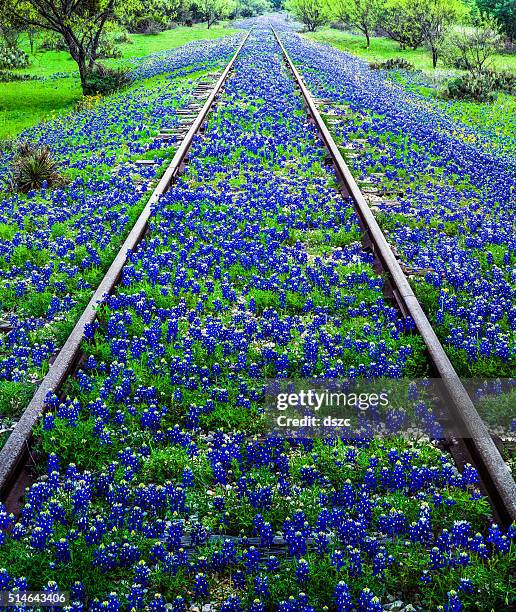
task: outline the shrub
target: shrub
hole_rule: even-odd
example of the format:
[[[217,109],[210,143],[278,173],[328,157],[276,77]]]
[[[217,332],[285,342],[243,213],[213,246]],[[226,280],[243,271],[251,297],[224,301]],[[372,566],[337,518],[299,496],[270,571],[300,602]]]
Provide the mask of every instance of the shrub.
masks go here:
[[[121,31],[116,34],[113,39],[116,44],[133,44],[133,41],[129,35],[129,33],[125,31]]]
[[[33,75],[23,74],[19,74],[9,71],[0,70],[0,82],[28,81],[29,80],[38,80],[38,77]]]
[[[83,88],[84,95],[89,96],[93,96],[98,94],[105,95],[129,84],[130,80],[129,74],[125,69],[121,68],[112,69],[98,64],[94,70],[90,72],[85,81]]]
[[[516,96],[516,74],[508,70],[502,71],[489,73],[490,78],[493,80],[494,86],[496,90],[504,92],[514,96]]]
[[[9,70],[28,67],[30,64],[29,55],[17,47],[9,47],[5,46],[0,48],[0,69],[9,69]]]
[[[156,35],[165,30],[165,24],[161,22],[151,18],[144,18],[136,21],[129,29],[130,33],[134,33],[150,35]]]
[[[369,64],[371,69],[384,70],[415,70],[414,65],[407,60],[403,58],[399,57],[395,57],[382,62],[372,62]]]
[[[68,51],[68,48],[64,39],[59,34],[53,33],[45,36],[42,41],[40,45],[40,49],[46,51]]]
[[[464,99],[479,102],[492,102],[497,94],[494,93],[495,85],[491,75],[476,76],[468,74],[449,81],[444,92],[445,97],[453,99]]]
[[[122,53],[120,49],[116,45],[115,41],[111,39],[106,37],[101,40],[97,54],[98,57],[104,59],[112,58],[113,59],[117,59],[122,57]]]
[[[471,74],[480,77],[489,71],[494,55],[502,49],[502,38],[500,34],[499,26],[495,19],[485,16],[476,23],[474,28],[456,31],[449,35],[442,45],[441,53],[445,63],[449,66],[467,71]]]
[[[53,157],[48,146],[42,146],[36,147],[28,143],[22,143],[18,149],[18,153],[13,162],[13,166],[10,179],[11,183],[11,188],[15,191],[25,193],[34,189],[40,189],[45,186],[52,187],[58,186],[65,183],[65,179],[59,170],[58,163]]]

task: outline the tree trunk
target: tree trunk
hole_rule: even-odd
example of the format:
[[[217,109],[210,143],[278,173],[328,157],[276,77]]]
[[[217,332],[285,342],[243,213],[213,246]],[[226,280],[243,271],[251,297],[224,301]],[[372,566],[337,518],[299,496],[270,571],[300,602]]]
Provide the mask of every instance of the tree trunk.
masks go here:
[[[433,68],[435,69],[437,64],[438,58],[438,52],[436,48],[432,47],[432,58]]]
[[[80,53],[75,57],[72,58],[76,61],[79,71],[82,90],[84,95],[88,94],[88,86],[87,79],[88,75],[92,70],[88,70],[85,53]]]
[[[366,48],[369,48],[370,46],[370,36],[368,31],[366,29],[365,33],[366,41]]]

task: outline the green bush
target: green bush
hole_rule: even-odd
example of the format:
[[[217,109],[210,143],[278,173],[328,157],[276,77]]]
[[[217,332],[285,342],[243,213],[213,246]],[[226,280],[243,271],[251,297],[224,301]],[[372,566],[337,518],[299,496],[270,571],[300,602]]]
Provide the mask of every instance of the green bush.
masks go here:
[[[122,53],[120,49],[116,45],[114,40],[106,37],[101,40],[98,51],[98,57],[104,59],[110,58],[117,59],[122,57]]]
[[[0,70],[0,82],[28,81],[29,80],[38,80],[38,77],[32,75],[15,73],[10,71]]]
[[[395,57],[382,62],[371,62],[369,65],[371,69],[380,70],[415,70],[415,66],[407,60],[403,58],[399,57]]]
[[[31,190],[36,189],[40,189],[44,186],[51,187],[59,186],[65,184],[65,177],[60,173],[57,161],[53,157],[48,146],[34,146],[29,143],[24,143],[19,146],[17,154],[14,159],[10,179],[12,191],[26,193]]]
[[[515,96],[516,96],[516,73],[512,72],[508,70],[496,72],[491,72],[489,75],[493,81],[495,89],[509,94]]]
[[[95,69],[87,75],[83,90],[84,95],[94,95],[98,94],[105,95],[129,84],[130,80],[128,72],[121,68],[113,69],[103,66],[97,65]]]
[[[9,47],[5,46],[0,48],[0,69],[7,69],[9,70],[28,67],[30,64],[29,55],[17,47]]]
[[[496,96],[494,92],[495,88],[495,84],[493,78],[489,75],[476,76],[469,74],[455,78],[449,81],[444,92],[444,96],[451,99],[462,99],[480,102],[492,102]]]
[[[156,35],[165,30],[166,24],[162,22],[152,18],[143,18],[138,20],[133,24],[130,25],[129,30],[131,33],[135,33],[149,35]]]
[[[67,51],[68,49],[67,45],[65,41],[62,36],[56,33],[50,33],[44,37],[40,46],[40,49],[46,51]]]
[[[133,41],[129,35],[128,32],[124,31],[119,31],[121,32],[116,33],[114,37],[114,42],[117,44],[133,44]]]

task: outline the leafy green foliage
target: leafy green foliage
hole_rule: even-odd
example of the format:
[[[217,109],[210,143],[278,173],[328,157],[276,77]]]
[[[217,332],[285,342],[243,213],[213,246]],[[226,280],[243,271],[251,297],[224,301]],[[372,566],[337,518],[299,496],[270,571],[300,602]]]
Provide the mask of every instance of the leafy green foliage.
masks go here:
[[[385,0],[337,0],[330,4],[332,11],[332,16],[344,23],[356,28],[363,33],[366,38],[366,46],[370,47],[370,34],[378,24],[385,4]]]
[[[476,4],[481,12],[486,12],[494,16],[501,25],[506,35],[512,40],[516,39],[516,3],[512,0],[476,0]]]
[[[273,7],[272,6],[269,0],[238,0],[237,9],[240,16],[246,18],[256,16],[271,11]]]
[[[193,0],[191,7],[194,15],[196,15],[202,21],[207,23],[208,29],[216,22],[228,17],[237,9],[234,0]]]
[[[322,0],[288,0],[285,4],[285,8],[304,24],[309,32],[313,32],[319,27],[327,23],[330,16],[328,5]]]
[[[402,49],[409,48],[415,49],[422,45],[424,39],[423,26],[423,22],[425,7],[423,3],[416,0],[387,0],[386,6],[380,24],[381,31],[388,37],[399,43]]]

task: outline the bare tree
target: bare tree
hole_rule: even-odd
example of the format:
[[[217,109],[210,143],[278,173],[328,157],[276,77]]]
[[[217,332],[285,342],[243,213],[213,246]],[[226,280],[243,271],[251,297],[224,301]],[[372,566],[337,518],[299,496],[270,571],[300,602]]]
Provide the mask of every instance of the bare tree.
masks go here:
[[[491,68],[493,56],[503,48],[503,38],[498,22],[494,17],[484,16],[476,23],[476,27],[454,33],[447,40],[443,50],[443,54],[447,63],[455,67],[466,70],[476,77],[483,75]]]

